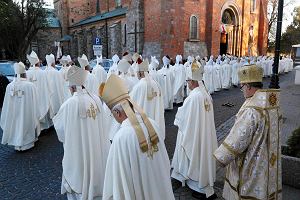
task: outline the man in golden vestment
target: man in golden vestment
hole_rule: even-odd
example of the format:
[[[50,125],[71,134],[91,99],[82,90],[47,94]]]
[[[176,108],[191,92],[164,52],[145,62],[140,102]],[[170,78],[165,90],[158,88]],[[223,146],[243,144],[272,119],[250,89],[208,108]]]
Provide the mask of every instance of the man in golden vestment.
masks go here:
[[[262,89],[262,83],[263,69],[254,65],[249,65],[240,69],[238,73],[240,80],[243,93],[246,100],[237,114],[235,123],[229,134],[219,148],[215,151],[214,156],[222,165],[227,167],[223,192],[223,197],[227,200],[236,200],[257,199],[261,200],[272,199],[276,200],[281,198],[282,183],[281,176],[281,148],[280,135],[281,117],[279,109],[279,97],[280,91],[273,89]]]

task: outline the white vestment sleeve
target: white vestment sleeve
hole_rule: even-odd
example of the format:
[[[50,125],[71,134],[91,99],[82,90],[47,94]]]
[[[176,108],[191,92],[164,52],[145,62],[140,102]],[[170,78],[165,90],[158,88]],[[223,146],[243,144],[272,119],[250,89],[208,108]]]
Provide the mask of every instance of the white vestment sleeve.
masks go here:
[[[65,123],[64,119],[65,119],[63,110],[64,106],[62,106],[59,110],[58,112],[53,119],[53,123],[56,131],[57,133],[58,138],[60,142],[64,143],[65,139]]]

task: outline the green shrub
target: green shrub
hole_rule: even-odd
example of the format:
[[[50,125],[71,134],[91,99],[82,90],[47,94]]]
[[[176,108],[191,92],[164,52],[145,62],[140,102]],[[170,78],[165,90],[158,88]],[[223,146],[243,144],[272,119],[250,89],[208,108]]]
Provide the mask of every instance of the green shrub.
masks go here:
[[[300,158],[300,127],[296,129],[292,132],[292,134],[289,138],[287,142],[288,148],[288,152],[289,156],[297,157]]]

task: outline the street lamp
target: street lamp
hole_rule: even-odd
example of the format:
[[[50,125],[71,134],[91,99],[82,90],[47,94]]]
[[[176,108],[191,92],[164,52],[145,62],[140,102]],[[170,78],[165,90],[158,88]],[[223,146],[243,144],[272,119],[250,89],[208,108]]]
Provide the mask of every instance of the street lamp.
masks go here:
[[[281,36],[282,24],[283,10],[283,6],[284,0],[279,0],[278,3],[278,8],[277,27],[276,31],[275,50],[275,55],[273,67],[272,72],[271,82],[270,83],[269,88],[273,88],[278,89],[280,88],[279,83],[278,69],[280,52],[280,44]]]

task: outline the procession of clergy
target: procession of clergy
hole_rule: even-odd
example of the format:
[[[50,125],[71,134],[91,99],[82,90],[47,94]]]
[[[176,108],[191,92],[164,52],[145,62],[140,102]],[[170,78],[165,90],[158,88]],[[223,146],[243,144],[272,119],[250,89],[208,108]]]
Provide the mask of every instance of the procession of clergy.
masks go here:
[[[68,199],[73,199],[158,200],[174,199],[170,175],[171,168],[171,177],[183,186],[187,185],[193,192],[193,196],[199,199],[216,199],[213,187],[216,177],[216,159],[223,167],[228,165],[223,194],[224,199],[281,199],[281,177],[279,123],[280,114],[278,110],[279,90],[257,90],[254,95],[248,97],[239,112],[234,126],[225,140],[218,149],[211,94],[241,84],[243,92],[252,90],[250,83],[262,83],[262,77],[271,75],[272,71],[273,58],[264,56],[239,58],[230,56],[218,56],[215,60],[212,55],[209,59],[189,56],[184,64],[180,55],[176,56],[175,64],[171,65],[171,59],[167,56],[162,57],[163,65],[158,71],[159,62],[155,57],[151,57],[151,62],[136,53],[132,55],[126,52],[121,59],[116,55],[112,56],[113,64],[107,73],[101,65],[103,59],[97,56],[97,65],[92,69],[86,56],[78,57],[79,67],[75,65],[70,56],[63,56],[60,60],[62,67],[58,72],[55,65],[55,57],[51,54],[46,56],[47,66],[43,71],[40,67],[40,60],[34,51],[27,57],[32,66],[26,71],[23,62],[15,63],[14,68],[16,76],[14,81],[7,86],[0,124],[3,130],[2,144],[13,145],[17,151],[27,150],[33,147],[41,131],[54,125],[59,141],[63,143],[64,155],[62,162],[63,170],[61,192],[67,194]],[[165,127],[164,110],[173,109],[173,103],[183,103],[178,109],[174,123],[178,128],[177,141],[174,155],[171,165],[165,146]],[[285,58],[280,61],[280,72],[288,72],[294,67],[291,59]],[[270,102],[270,95],[274,99]]]

